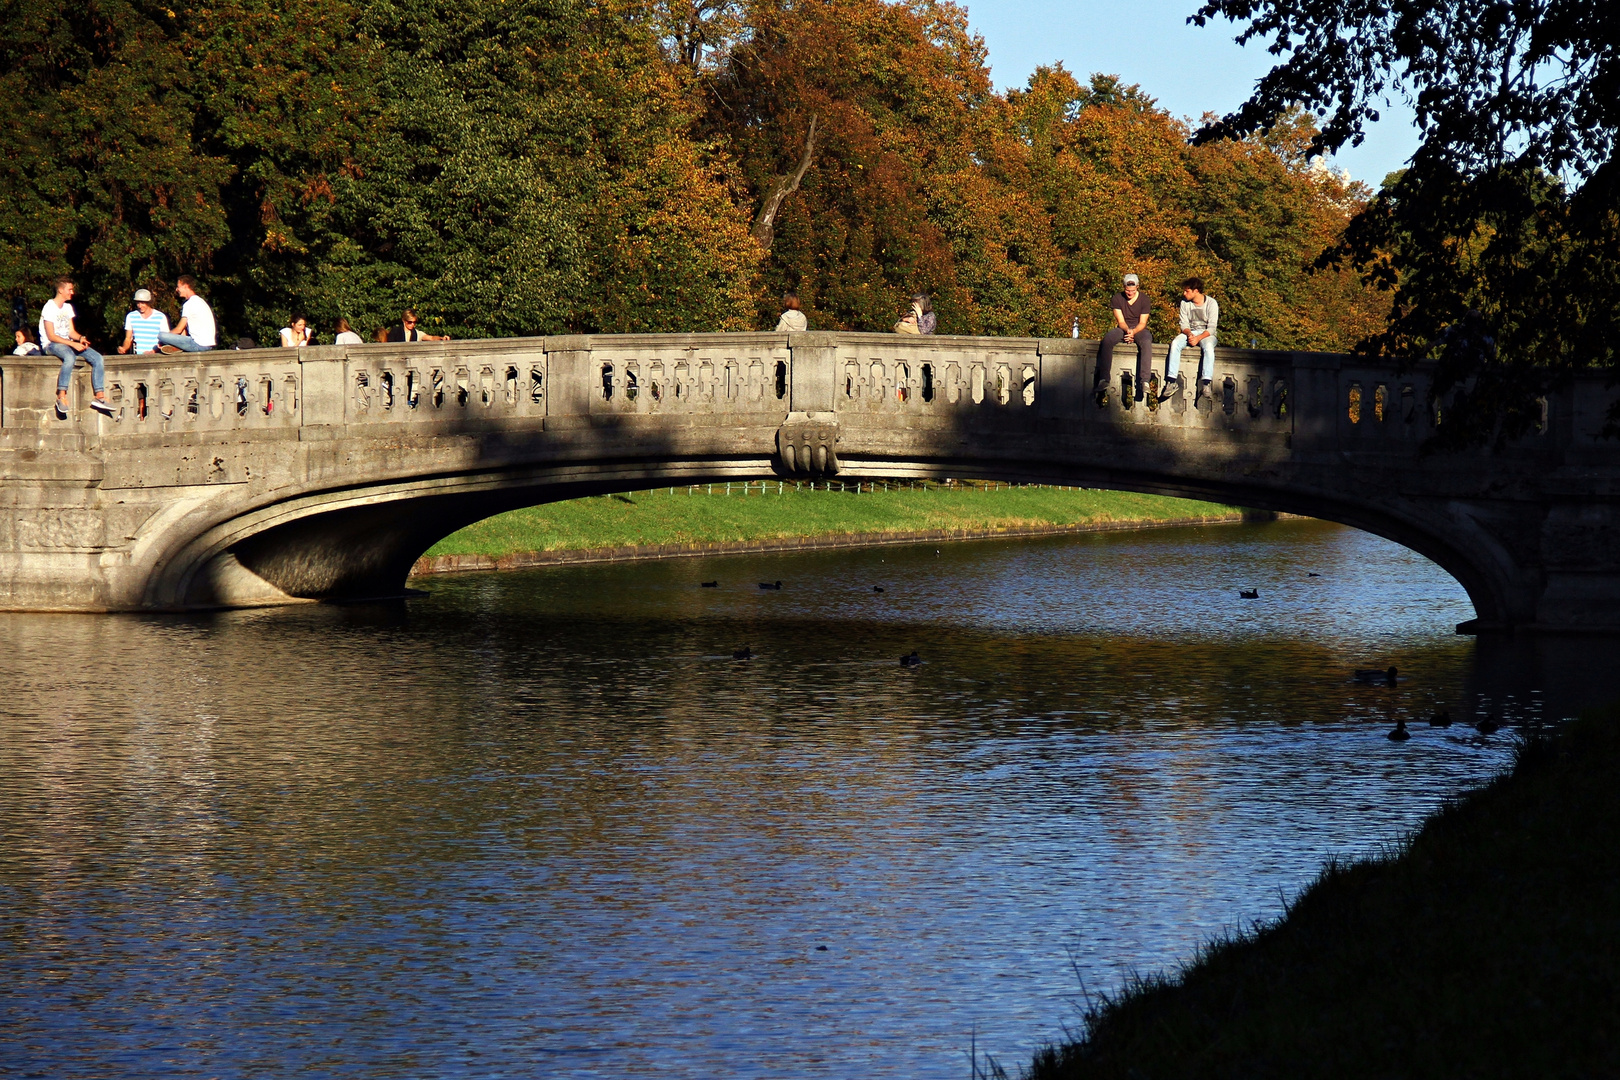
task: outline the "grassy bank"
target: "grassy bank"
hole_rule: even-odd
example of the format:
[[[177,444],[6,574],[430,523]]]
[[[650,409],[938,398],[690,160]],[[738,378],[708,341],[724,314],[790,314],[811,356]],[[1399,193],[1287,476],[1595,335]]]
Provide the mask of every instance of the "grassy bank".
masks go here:
[[[1585,718],[1553,738],[1530,741],[1508,775],[1439,812],[1410,842],[1381,860],[1330,866],[1278,924],[1210,948],[1177,979],[1147,981],[1094,1008],[1083,1040],[1040,1054],[1029,1075],[1044,1080],[1087,1077],[1584,1077],[1620,1075],[1620,784],[1620,713]]]
[[[482,555],[496,558],[521,553],[672,544],[741,543],[806,536],[1073,526],[1082,524],[1151,522],[1233,515],[1232,508],[1216,504],[1129,493],[1070,488],[992,485],[940,485],[889,481],[863,485],[857,494],[854,483],[832,484],[832,490],[772,481],[761,483],[662,488],[623,495],[586,498],[522,509],[481,521],[440,541],[426,555]]]

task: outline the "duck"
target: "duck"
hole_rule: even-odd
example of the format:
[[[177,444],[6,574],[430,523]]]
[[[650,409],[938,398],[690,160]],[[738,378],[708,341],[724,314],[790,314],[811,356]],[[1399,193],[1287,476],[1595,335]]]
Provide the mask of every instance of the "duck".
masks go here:
[[[901,666],[912,667],[920,666],[923,662],[918,652],[915,650],[909,654],[901,656],[900,661]]]
[[[754,654],[751,645],[746,645],[740,649],[734,650],[732,655],[734,660],[750,660],[754,658]]]
[[[1482,735],[1490,735],[1500,729],[1501,725],[1495,714],[1488,714],[1485,718],[1481,719],[1476,725],[1476,730]]]
[[[782,581],[778,580],[773,583],[765,582],[759,583],[758,587],[762,590],[778,590],[782,589],[783,585]]]
[[[1396,686],[1398,673],[1396,666],[1392,665],[1383,671],[1375,669],[1356,669],[1354,673],[1354,681],[1362,684]]]
[[[1453,723],[1448,711],[1442,710],[1434,713],[1429,720],[1429,725],[1433,727],[1449,727]]]
[[[1251,589],[1247,590],[1240,590],[1240,598],[1249,599],[1255,599],[1259,598],[1259,593],[1257,589]]]
[[[1318,573],[1314,572],[1309,572],[1307,577],[1316,578],[1322,576]]]
[[[706,581],[701,583],[701,588],[718,588],[720,584],[718,580],[713,581]]]
[[[877,593],[881,593],[885,592],[885,587],[878,585],[873,585],[873,591]]]
[[[1405,720],[1398,720],[1394,729],[1388,733],[1387,738],[1392,741],[1404,741],[1410,738],[1410,734],[1407,730]]]

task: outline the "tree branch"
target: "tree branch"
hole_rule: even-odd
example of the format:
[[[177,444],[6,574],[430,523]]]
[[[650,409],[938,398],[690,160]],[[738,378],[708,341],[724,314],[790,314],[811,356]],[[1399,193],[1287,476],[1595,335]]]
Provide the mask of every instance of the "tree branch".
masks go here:
[[[812,113],[802,159],[795,172],[776,181],[764,199],[751,232],[753,237],[764,249],[769,250],[774,240],[774,222],[783,203],[789,195],[797,191],[804,176],[812,164],[814,153],[814,144],[818,116]]]

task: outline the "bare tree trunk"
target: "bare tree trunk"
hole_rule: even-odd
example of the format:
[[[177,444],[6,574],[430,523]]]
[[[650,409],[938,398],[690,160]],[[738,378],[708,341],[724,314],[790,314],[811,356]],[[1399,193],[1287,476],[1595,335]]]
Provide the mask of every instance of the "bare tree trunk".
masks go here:
[[[778,179],[765,197],[751,232],[753,237],[764,249],[769,250],[774,240],[774,221],[785,199],[798,189],[813,160],[817,120],[817,114],[812,114],[802,159],[794,173]]]

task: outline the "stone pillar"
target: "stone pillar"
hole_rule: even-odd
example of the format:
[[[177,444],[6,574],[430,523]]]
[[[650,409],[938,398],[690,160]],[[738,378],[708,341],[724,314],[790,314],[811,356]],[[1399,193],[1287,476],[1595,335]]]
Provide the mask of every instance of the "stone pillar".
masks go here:
[[[828,332],[808,332],[788,335],[790,358],[790,411],[802,413],[831,413],[836,411],[837,367],[837,343],[840,335]]]

